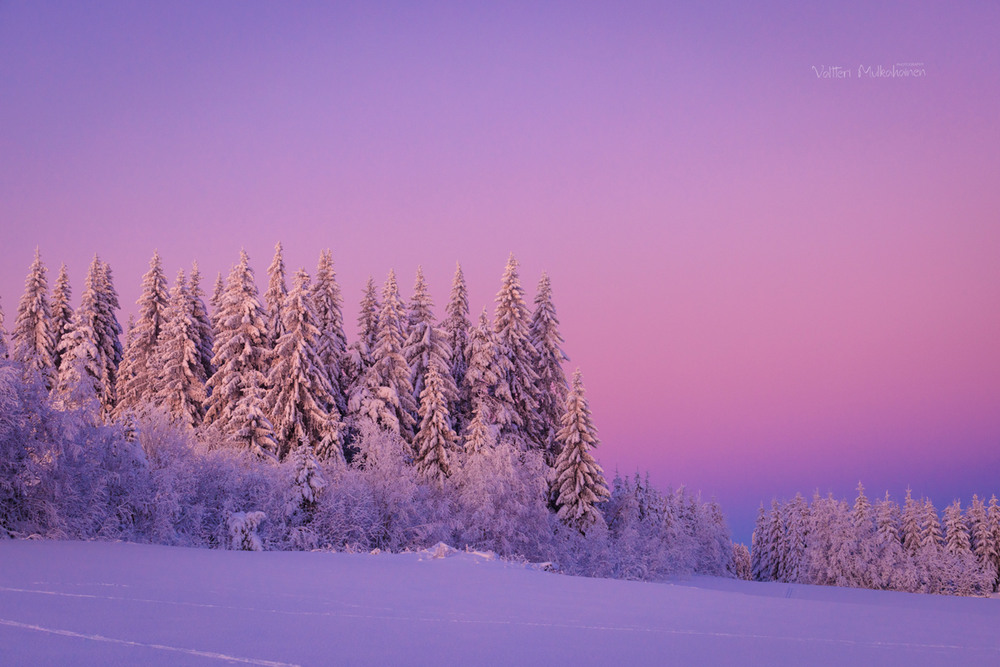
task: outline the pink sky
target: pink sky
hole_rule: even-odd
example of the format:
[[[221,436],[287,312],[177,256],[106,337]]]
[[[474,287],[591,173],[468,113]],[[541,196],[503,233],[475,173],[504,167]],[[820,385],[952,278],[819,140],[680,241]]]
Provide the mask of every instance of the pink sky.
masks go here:
[[[314,267],[320,247],[331,247],[353,322],[362,283],[395,268],[407,294],[417,264],[423,264],[441,313],[456,260],[464,264],[475,312],[492,302],[508,252],[516,253],[530,295],[542,269],[550,273],[571,364],[582,368],[603,443],[597,453],[608,472],[646,470],[662,485],[683,483],[718,497],[741,540],[759,502],[817,489],[848,496],[860,478],[873,494],[889,489],[898,498],[907,485],[939,504],[1000,491],[1000,142],[1000,5],[939,3],[843,4],[824,10],[792,3],[720,3],[677,10],[654,3],[613,10],[573,3],[472,10],[445,4],[324,7],[251,3],[29,3],[0,4],[0,300],[10,329],[33,248],[39,245],[53,281],[60,261],[68,264],[77,297],[93,252],[111,262],[124,305],[132,308],[149,255],[158,247],[170,274],[197,259],[211,280],[246,248],[262,276],[277,240],[284,242],[288,267]],[[920,79],[858,78],[858,67],[923,62]],[[834,65],[851,72],[849,79],[818,79],[814,71]]]

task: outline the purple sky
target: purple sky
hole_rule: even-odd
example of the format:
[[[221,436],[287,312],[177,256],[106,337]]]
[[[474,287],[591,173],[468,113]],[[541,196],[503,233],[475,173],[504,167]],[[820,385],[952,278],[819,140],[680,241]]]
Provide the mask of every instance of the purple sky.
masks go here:
[[[582,368],[603,443],[597,454],[608,472],[648,470],[660,485],[685,483],[719,499],[739,539],[746,539],[757,503],[803,491],[851,495],[859,478],[876,493],[929,495],[937,504],[1000,491],[1000,58],[997,3],[856,3],[821,9],[801,3],[692,3],[688,10],[652,3],[614,9],[570,3],[469,9],[461,4],[328,6],[324,3],[0,3],[0,299],[9,329],[35,245],[52,271],[65,260],[78,298],[87,264],[96,251],[112,265],[124,305],[132,309],[149,256],[158,247],[170,275],[197,259],[210,280],[233,263],[244,245],[261,277],[280,239],[289,268],[314,267],[320,248],[331,247],[353,324],[364,279],[396,269],[407,297],[416,265],[423,265],[441,313],[456,260],[466,269],[474,312],[492,303],[508,252],[515,252],[530,296],[541,270],[549,271],[571,363]],[[859,66],[890,69],[897,63],[922,63],[922,78],[859,78]],[[843,67],[850,79],[817,78],[828,67]]]

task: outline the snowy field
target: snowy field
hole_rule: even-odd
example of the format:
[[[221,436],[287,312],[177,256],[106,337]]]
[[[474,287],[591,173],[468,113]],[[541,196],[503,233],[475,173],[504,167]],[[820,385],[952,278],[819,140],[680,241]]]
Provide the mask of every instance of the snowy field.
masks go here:
[[[667,585],[560,576],[463,552],[436,559],[431,553],[362,555],[289,552],[249,553],[110,543],[0,540],[0,665],[93,664],[187,664],[240,663],[264,665],[307,664],[465,664],[888,665],[983,665],[1000,663],[1000,600],[945,597],[702,578]]]

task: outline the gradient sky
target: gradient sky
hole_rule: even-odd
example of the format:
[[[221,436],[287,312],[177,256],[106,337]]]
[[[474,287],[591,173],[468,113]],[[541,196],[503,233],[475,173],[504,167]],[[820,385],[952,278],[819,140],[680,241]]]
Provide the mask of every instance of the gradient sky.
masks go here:
[[[609,474],[647,470],[660,486],[686,484],[720,500],[738,539],[747,540],[758,503],[816,489],[851,497],[859,478],[873,495],[889,490],[898,499],[908,485],[939,504],[1000,491],[1000,14],[998,3],[840,3],[823,9],[799,2],[650,4],[512,3],[500,8],[472,4],[180,2],[0,2],[0,300],[10,329],[34,247],[39,246],[53,278],[65,260],[78,298],[87,264],[95,252],[111,263],[123,304],[132,310],[150,254],[158,247],[170,276],[196,258],[211,283],[246,247],[261,279],[280,239],[289,269],[314,267],[320,248],[331,247],[353,325],[364,279],[396,269],[407,298],[415,267],[422,263],[441,314],[456,260],[465,268],[474,312],[493,301],[508,252],[517,254],[529,297],[542,270],[549,271],[571,365],[581,366],[603,444],[596,454]],[[922,78],[858,78],[858,67],[923,62]],[[824,65],[846,68],[850,79],[817,79]]]

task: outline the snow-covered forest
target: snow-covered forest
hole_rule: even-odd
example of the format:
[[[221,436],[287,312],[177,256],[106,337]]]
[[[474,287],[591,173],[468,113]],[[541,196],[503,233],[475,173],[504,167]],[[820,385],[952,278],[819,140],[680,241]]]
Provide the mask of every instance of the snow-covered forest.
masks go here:
[[[117,316],[120,306],[110,266],[95,256],[76,307],[65,265],[49,292],[46,267],[37,251],[8,337],[0,314],[0,536],[105,539],[249,550],[332,549],[340,551],[413,550],[441,542],[551,564],[563,572],[634,579],[659,579],[679,573],[746,574],[750,556],[743,545],[732,545],[720,508],[683,490],[660,492],[638,476],[608,482],[592,453],[599,443],[579,369],[568,381],[551,282],[543,273],[530,308],[512,255],[503,274],[492,319],[485,308],[473,322],[461,266],[457,268],[443,319],[438,320],[420,268],[407,304],[391,271],[379,292],[370,278],[360,301],[357,340],[347,342],[342,299],[330,251],[322,252],[314,275],[300,269],[288,280],[280,243],[267,272],[267,288],[262,298],[245,251],[224,281],[220,274],[208,299],[196,264],[169,284],[157,253],[143,278],[136,316],[124,333]]]
[[[959,595],[983,595],[995,590],[1000,567],[1000,507],[994,495],[987,504],[976,496],[964,512],[958,499],[944,509],[943,522],[930,499],[916,500],[908,489],[902,508],[886,494],[872,504],[859,483],[857,496],[852,506],[845,501],[817,495],[808,503],[800,494],[788,502],[773,501],[769,510],[760,508],[752,540],[752,576],[757,580]]]

